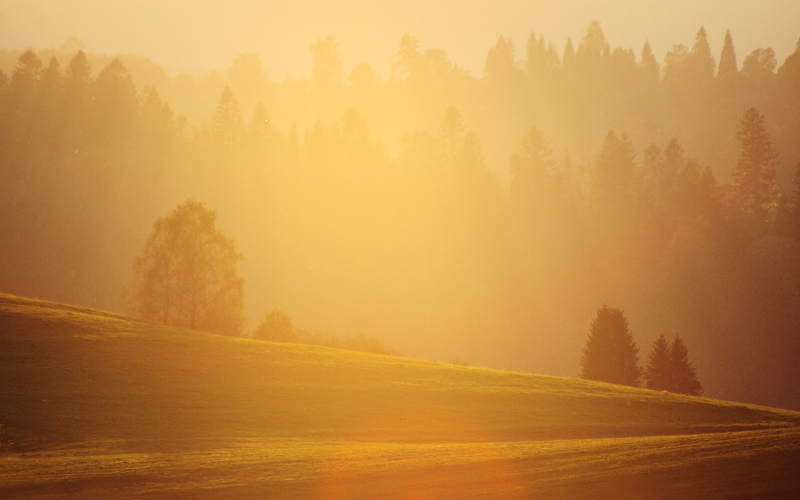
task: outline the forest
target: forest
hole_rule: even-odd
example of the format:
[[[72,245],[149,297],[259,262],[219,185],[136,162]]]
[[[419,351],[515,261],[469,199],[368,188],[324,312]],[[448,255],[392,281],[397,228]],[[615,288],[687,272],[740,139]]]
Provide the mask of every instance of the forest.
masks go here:
[[[100,56],[68,44],[58,50],[0,52],[0,291],[120,312],[120,290],[130,280],[131,265],[156,220],[189,198],[216,209],[220,224],[241,252],[249,332],[267,312],[279,308],[305,329],[343,336],[367,335],[409,356],[443,360],[457,358],[492,368],[575,377],[591,319],[601,303],[624,309],[642,354],[660,337],[679,334],[690,350],[705,396],[800,410],[800,68],[800,47],[781,64],[770,47],[737,56],[730,32],[716,58],[702,27],[692,42],[676,44],[659,63],[645,41],[641,50],[610,47],[598,21],[578,41],[567,40],[562,49],[532,32],[522,51],[502,35],[488,50],[483,75],[473,75],[408,33],[399,41],[392,75],[379,75],[368,64],[343,69],[336,41],[329,34],[309,45],[315,60],[309,78],[267,81],[256,54],[240,54],[225,73],[175,74],[137,55]]]

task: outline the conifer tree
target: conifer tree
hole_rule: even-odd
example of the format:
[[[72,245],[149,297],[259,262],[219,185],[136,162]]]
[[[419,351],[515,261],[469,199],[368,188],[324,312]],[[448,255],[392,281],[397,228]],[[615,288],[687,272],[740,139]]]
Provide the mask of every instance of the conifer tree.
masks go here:
[[[505,81],[512,77],[517,71],[515,60],[515,46],[512,39],[507,39],[500,35],[495,46],[489,50],[485,63],[484,70],[484,75],[488,78]]]
[[[658,338],[654,344],[649,356],[647,365],[644,372],[645,385],[647,389],[658,390],[670,390],[672,378],[671,375],[672,361],[671,348],[670,344],[662,334]]]
[[[735,52],[730,31],[727,31],[725,36],[723,48],[720,57],[717,76],[720,80],[725,80],[733,78],[738,74],[738,69]]]
[[[575,62],[575,53],[571,37],[568,37],[565,46],[564,52],[562,58],[562,66],[564,69],[569,71],[573,69]]]
[[[641,369],[638,365],[638,349],[629,328],[628,322],[622,310],[603,305],[597,312],[596,318],[592,322],[588,339],[581,358],[581,369],[580,378],[585,379],[638,387],[642,373]]]
[[[640,69],[641,76],[645,83],[652,85],[659,83],[660,74],[660,70],[656,59],[648,42],[646,41],[642,50]]]
[[[622,206],[629,199],[634,178],[635,160],[635,154],[632,146],[626,134],[619,136],[612,130],[607,134],[600,151],[597,156],[594,169],[591,175],[590,187],[597,197],[602,206]]]
[[[320,91],[326,91],[331,89],[340,85],[342,73],[341,59],[338,52],[339,43],[335,42],[330,32],[325,38],[317,40],[311,47],[314,60],[314,64],[312,70],[312,84],[315,90]]]
[[[220,98],[212,124],[212,133],[217,143],[224,148],[232,146],[238,139],[243,127],[243,123],[237,101],[229,87],[226,86]]]
[[[697,378],[695,369],[692,365],[688,358],[688,349],[679,334],[677,333],[670,346],[670,353],[671,367],[670,372],[671,378],[669,391],[677,393],[697,396],[703,393],[702,388]]]
[[[709,81],[714,75],[715,64],[714,59],[711,53],[705,29],[701,27],[696,35],[695,43],[692,48],[691,55],[690,55],[693,68],[694,77],[700,82]]]
[[[644,374],[644,378],[646,382],[646,388],[654,390],[665,390],[670,392],[697,396],[703,393],[702,388],[697,378],[695,369],[688,358],[688,349],[678,333],[671,342],[668,342],[662,333],[653,345]]]
[[[737,139],[740,145],[740,155],[737,167],[733,170],[734,184],[740,208],[747,213],[753,213],[764,216],[775,206],[779,193],[775,180],[777,174],[778,156],[772,145],[771,140],[764,126],[764,117],[754,108],[750,108],[745,112],[737,132]]]

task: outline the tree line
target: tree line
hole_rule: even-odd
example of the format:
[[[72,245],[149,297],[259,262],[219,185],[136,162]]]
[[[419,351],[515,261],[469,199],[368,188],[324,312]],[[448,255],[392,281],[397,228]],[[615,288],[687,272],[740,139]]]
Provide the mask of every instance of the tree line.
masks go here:
[[[351,78],[336,77],[336,41],[322,38],[310,82],[287,82],[245,92],[244,61],[239,76],[216,90],[210,118],[196,127],[177,116],[154,88],[137,89],[132,74],[117,60],[94,74],[85,55],[75,54],[62,71],[57,59],[44,66],[33,52],[22,54],[12,74],[0,76],[0,132],[2,228],[0,286],[5,291],[118,310],[118,290],[130,280],[130,268],[156,220],[185,200],[195,198],[214,208],[241,254],[247,291],[243,316],[260,317],[277,306],[316,331],[367,332],[411,355],[470,358],[481,364],[563,375],[578,373],[582,329],[597,303],[625,303],[628,316],[643,326],[641,343],[658,331],[680,331],[693,347],[707,394],[783,406],[799,400],[800,374],[792,361],[800,346],[792,334],[800,323],[799,202],[794,101],[800,80],[798,51],[776,71],[767,50],[754,55],[746,70],[726,55],[725,64],[709,65],[700,33],[693,49],[676,48],[662,67],[643,55],[640,62],[608,47],[599,25],[592,25],[575,49],[556,56],[539,38],[521,66],[507,38],[492,49],[485,75],[475,79],[409,35],[400,43],[397,78],[382,82],[364,66]],[[498,152],[497,135],[512,145],[501,169],[491,167],[485,143]],[[760,387],[786,379],[780,401],[765,401]],[[315,119],[279,127],[287,108]],[[382,139],[388,122],[398,129],[396,145]],[[731,160],[714,166],[702,159],[711,156]],[[699,67],[709,79],[706,87],[698,83]]]

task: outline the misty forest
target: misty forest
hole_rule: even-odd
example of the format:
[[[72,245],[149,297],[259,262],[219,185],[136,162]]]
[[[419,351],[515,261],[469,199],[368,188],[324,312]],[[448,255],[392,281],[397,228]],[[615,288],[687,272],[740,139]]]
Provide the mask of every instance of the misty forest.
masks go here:
[[[687,348],[706,397],[800,409],[800,100],[800,46],[783,62],[768,47],[737,54],[734,33],[710,42],[703,28],[657,60],[645,40],[640,48],[610,47],[598,21],[579,40],[549,41],[533,32],[522,45],[502,36],[487,51],[483,73],[475,76],[409,33],[400,38],[391,75],[378,74],[367,63],[344,69],[336,40],[329,34],[310,44],[314,62],[308,77],[277,82],[265,79],[258,55],[243,52],[225,72],[174,73],[138,55],[96,55],[74,40],[57,50],[0,52],[0,291],[125,313],[123,291],[155,221],[191,199],[216,212],[218,226],[235,244],[244,291],[244,321],[233,330],[251,336],[268,313],[317,335],[365,336],[408,356],[443,361],[457,359],[481,366],[570,377],[578,376],[591,321],[602,304],[623,310],[643,363],[654,343],[676,338]]]

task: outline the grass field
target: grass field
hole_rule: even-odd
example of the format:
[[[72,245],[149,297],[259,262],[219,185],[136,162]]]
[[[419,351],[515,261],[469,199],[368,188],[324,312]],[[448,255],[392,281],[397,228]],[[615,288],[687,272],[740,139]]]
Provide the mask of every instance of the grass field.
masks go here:
[[[513,373],[317,347],[237,339],[167,327],[97,311],[0,295],[0,425],[0,498],[378,498],[401,499],[482,498],[800,498],[800,413],[568,379]]]

